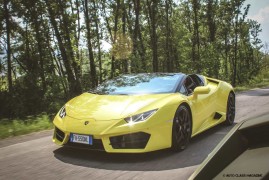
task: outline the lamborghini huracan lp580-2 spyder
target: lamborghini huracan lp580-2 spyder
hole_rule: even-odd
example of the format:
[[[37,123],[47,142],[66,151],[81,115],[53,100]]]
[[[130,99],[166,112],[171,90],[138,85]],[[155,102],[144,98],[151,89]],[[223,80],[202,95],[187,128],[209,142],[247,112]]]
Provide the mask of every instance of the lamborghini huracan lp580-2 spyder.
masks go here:
[[[235,94],[231,85],[223,81],[194,74],[188,75],[181,73],[145,73],[141,74],[135,74],[123,75],[103,83],[92,90],[74,98],[65,104],[57,114],[53,122],[55,126],[53,140],[57,145],[98,150],[114,153],[142,153],[161,149],[170,148],[176,151],[181,151],[187,147],[190,138],[218,124],[222,123],[230,125],[234,122],[235,112]]]

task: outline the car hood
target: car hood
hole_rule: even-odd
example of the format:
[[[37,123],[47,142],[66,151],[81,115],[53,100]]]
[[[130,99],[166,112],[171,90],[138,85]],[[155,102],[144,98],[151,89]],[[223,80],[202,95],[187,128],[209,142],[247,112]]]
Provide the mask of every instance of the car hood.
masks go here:
[[[68,116],[73,118],[80,119],[93,119],[97,121],[116,120],[124,118],[134,114],[142,108],[151,104],[154,102],[159,101],[173,94],[160,94],[138,95],[100,95],[88,93],[84,93],[79,96],[74,98],[66,104],[66,111]],[[147,109],[150,110],[152,109]]]

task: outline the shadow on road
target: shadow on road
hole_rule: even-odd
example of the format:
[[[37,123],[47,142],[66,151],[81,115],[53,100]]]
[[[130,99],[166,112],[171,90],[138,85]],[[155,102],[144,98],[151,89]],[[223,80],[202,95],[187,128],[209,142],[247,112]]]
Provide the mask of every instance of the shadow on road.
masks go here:
[[[220,141],[229,131],[233,126],[228,127],[223,125],[219,125],[191,139],[191,141],[187,149],[179,153],[172,152],[169,149],[142,154],[111,154],[104,152],[93,151],[63,147],[55,150],[54,155],[57,159],[63,162],[79,166],[111,170],[136,171],[154,171],[175,169],[182,168],[195,165],[200,164]]]

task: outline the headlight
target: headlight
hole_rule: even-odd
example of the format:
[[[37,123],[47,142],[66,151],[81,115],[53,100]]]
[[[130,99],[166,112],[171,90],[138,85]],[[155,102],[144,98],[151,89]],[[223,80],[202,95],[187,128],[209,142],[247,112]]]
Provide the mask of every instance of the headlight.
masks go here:
[[[155,110],[151,110],[143,113],[128,117],[124,118],[124,120],[128,123],[143,121],[145,121],[147,119],[157,111],[159,109],[153,109]]]
[[[66,110],[64,105],[59,112],[59,116],[62,118],[64,118],[66,115]]]

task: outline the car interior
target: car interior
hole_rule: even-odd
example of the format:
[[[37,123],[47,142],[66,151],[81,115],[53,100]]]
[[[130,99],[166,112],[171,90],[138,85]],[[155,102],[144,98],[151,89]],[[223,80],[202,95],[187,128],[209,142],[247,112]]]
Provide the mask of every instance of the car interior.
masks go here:
[[[193,94],[195,88],[199,86],[204,86],[205,83],[204,82],[202,79],[202,78],[195,74],[190,74],[192,75],[188,75],[184,82],[184,85],[187,91],[187,95],[189,95]]]

